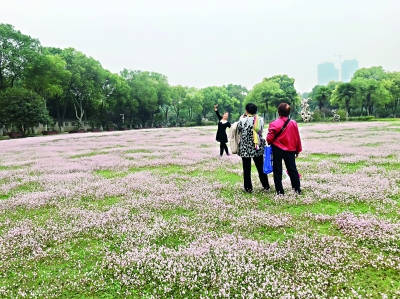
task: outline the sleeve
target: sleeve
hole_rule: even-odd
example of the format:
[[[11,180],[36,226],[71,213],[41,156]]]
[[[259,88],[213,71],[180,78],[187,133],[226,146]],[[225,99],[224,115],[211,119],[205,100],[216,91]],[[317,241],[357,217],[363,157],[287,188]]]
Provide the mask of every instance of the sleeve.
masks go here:
[[[274,124],[273,122],[269,124],[269,126],[267,136],[267,143],[270,144],[273,142],[275,135],[275,129]]]
[[[215,112],[219,120],[223,119],[222,118],[218,110],[215,110]]]
[[[230,128],[231,126],[230,122],[227,122],[227,127]]]
[[[300,136],[298,126],[296,122],[296,130],[297,140],[296,149],[296,153],[300,153],[302,150],[302,145]]]
[[[239,119],[237,127],[237,129],[240,133],[241,132],[243,128],[243,124],[241,120]]]

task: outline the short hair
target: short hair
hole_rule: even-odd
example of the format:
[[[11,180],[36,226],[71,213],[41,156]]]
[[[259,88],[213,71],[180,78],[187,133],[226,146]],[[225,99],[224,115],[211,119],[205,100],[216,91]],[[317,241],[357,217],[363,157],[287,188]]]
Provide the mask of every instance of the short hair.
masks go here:
[[[290,115],[291,109],[290,105],[286,103],[281,103],[278,107],[278,113],[281,117],[282,116],[288,117]]]
[[[245,108],[248,113],[252,114],[256,114],[258,109],[258,107],[253,103],[249,103],[247,104],[246,104]]]

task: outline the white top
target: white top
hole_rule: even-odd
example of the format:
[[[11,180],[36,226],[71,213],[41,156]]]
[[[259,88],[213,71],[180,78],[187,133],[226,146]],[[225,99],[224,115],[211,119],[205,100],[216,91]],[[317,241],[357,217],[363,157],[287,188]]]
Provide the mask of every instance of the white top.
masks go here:
[[[227,120],[223,120],[223,118],[220,122],[223,124],[227,123]]]

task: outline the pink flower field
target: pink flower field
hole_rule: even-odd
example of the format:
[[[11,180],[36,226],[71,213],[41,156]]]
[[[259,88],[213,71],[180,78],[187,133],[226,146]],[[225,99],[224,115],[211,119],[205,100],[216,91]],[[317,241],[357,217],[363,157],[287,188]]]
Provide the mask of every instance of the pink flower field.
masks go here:
[[[254,194],[243,193],[241,159],[235,155],[219,157],[219,146],[214,140],[217,127],[172,128],[50,136],[0,141],[0,298],[400,298],[400,122],[341,122],[329,124],[307,124],[300,127],[304,150],[298,159],[303,193],[300,197],[290,191],[285,196],[274,196],[273,176],[269,176],[272,192],[263,192],[253,164]],[[285,190],[290,190],[290,181],[284,180]]]

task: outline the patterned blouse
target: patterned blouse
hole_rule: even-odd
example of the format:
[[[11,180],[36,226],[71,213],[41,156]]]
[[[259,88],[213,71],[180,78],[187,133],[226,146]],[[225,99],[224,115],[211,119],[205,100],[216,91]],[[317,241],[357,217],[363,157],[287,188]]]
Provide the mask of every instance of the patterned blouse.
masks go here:
[[[260,139],[261,144],[258,150],[256,150],[254,144],[253,131],[253,127],[254,117],[246,117],[240,119],[238,125],[238,129],[241,134],[241,139],[240,139],[238,155],[244,158],[251,158],[261,156],[264,154],[265,140],[261,134]],[[260,117],[261,125],[261,132],[263,131],[264,125],[264,121],[262,117]]]

